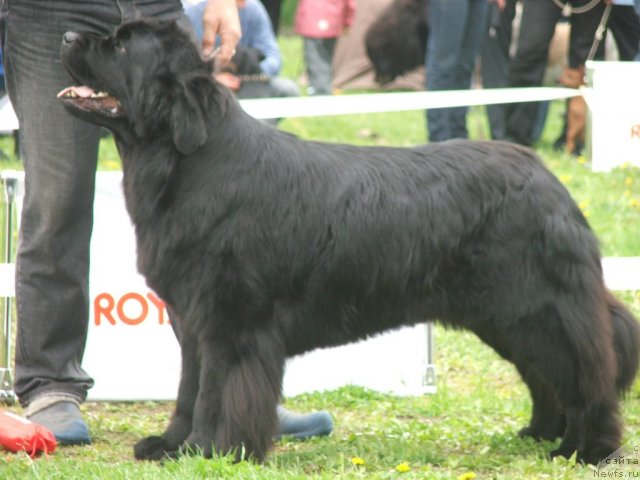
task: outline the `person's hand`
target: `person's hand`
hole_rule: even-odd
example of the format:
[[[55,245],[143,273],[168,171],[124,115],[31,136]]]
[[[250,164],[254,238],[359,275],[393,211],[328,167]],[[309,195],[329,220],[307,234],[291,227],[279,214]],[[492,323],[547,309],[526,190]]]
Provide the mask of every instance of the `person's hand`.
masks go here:
[[[229,62],[235,53],[235,49],[241,37],[241,30],[237,7],[236,0],[208,0],[205,6],[203,17],[203,35],[202,39],[203,55],[207,58],[213,55],[216,38],[216,34],[220,36],[220,46],[216,54],[216,59],[219,64],[224,65]]]
[[[506,6],[506,0],[489,0],[490,3],[495,3],[501,11],[505,11],[504,10]]]
[[[240,89],[241,85],[241,79],[232,73],[228,72],[219,72],[214,75],[215,79],[220,83],[224,85],[234,92],[236,92]]]

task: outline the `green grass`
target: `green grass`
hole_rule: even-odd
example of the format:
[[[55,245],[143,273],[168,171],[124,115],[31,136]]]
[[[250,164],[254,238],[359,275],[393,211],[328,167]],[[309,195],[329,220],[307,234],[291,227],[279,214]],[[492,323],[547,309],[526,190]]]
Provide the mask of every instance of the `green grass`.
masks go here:
[[[287,400],[287,406],[298,411],[329,409],[334,416],[335,430],[332,436],[305,442],[284,441],[277,444],[265,465],[247,463],[233,464],[227,457],[210,460],[194,457],[158,464],[132,460],[132,444],[147,433],[160,432],[167,421],[172,407],[171,402],[89,403],[82,406],[95,440],[92,446],[60,448],[55,454],[33,460],[23,454],[0,454],[0,479],[156,479],[206,478],[271,479],[398,478],[415,479],[422,478],[451,479],[472,471],[479,478],[524,479],[594,478],[590,468],[560,459],[549,461],[544,457],[556,443],[539,443],[517,437],[516,431],[528,421],[530,403],[526,390],[511,365],[501,360],[471,334],[436,328],[436,362],[439,374],[437,394],[418,397],[400,397],[373,392],[359,387],[346,387],[330,392],[301,395]],[[622,407],[628,438],[640,428],[640,385],[636,385]],[[640,314],[640,294],[625,294],[625,298]],[[395,468],[405,462],[410,470],[401,474]],[[364,460],[364,465],[354,465],[355,457]]]
[[[438,371],[438,391],[434,395],[401,398],[351,386],[330,392],[302,395],[287,399],[287,406],[298,411],[328,409],[334,415],[335,431],[330,437],[302,442],[285,441],[277,444],[265,465],[247,463],[233,464],[226,458],[213,459],[185,458],[160,465],[132,460],[132,445],[142,436],[161,432],[171,414],[172,402],[90,403],[82,405],[94,439],[92,446],[60,449],[54,454],[33,460],[23,454],[0,453],[0,479],[181,479],[204,478],[275,479],[337,478],[352,479],[453,479],[472,471],[478,478],[529,479],[595,478],[591,469],[562,460],[547,461],[545,456],[555,445],[517,438],[516,432],[529,420],[530,402],[526,390],[513,368],[472,335],[436,328],[436,363]],[[640,168],[619,168],[608,174],[591,172],[589,162],[554,151],[551,146],[560,128],[562,102],[554,102],[542,139],[536,147],[548,166],[565,184],[584,211],[601,242],[603,253],[610,256],[640,255],[640,207]],[[425,142],[424,112],[401,112],[389,114],[355,115],[321,118],[288,119],[280,127],[304,138],[368,145],[413,145]],[[640,430],[640,385],[637,381],[623,405],[627,439]],[[284,74],[296,79],[302,72],[299,38],[283,38],[282,45],[287,64]],[[112,139],[102,139],[99,167],[105,171],[121,168]],[[474,108],[468,119],[472,138],[488,138],[484,109]],[[640,291],[619,295],[640,316]],[[21,163],[14,158],[0,161],[0,169],[21,169]],[[0,149],[9,153],[14,146],[10,138],[0,138]],[[406,462],[410,469],[400,473],[396,468]],[[363,459],[364,465],[354,465],[353,458]]]

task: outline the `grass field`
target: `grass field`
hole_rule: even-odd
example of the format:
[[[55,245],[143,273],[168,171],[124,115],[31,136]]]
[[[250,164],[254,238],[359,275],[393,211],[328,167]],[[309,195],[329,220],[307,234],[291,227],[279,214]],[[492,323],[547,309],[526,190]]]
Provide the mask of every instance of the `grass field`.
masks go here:
[[[285,400],[288,407],[300,411],[327,409],[334,415],[335,431],[330,437],[303,442],[281,441],[263,466],[248,463],[232,464],[227,457],[208,460],[193,457],[159,464],[134,462],[132,458],[132,444],[142,436],[163,431],[173,406],[171,402],[89,403],[83,406],[94,439],[92,446],[60,449],[54,454],[33,460],[23,454],[0,453],[0,479],[172,479],[217,478],[260,479],[352,478],[463,479],[479,478],[525,479],[597,478],[593,469],[560,459],[549,461],[544,457],[555,445],[517,438],[516,432],[529,420],[530,398],[513,368],[470,334],[436,328],[436,363],[438,370],[438,393],[421,397],[395,397],[352,386],[329,392],[302,395]],[[605,174],[591,173],[589,161],[554,151],[551,146],[559,130],[563,103],[555,102],[542,138],[536,147],[550,169],[562,180],[580,205],[601,242],[604,256],[640,256],[640,169],[627,167]],[[413,145],[425,142],[424,112],[401,113],[283,120],[281,128],[305,138],[370,145]],[[640,428],[640,381],[636,383],[623,405],[627,441],[636,442]],[[282,44],[285,58],[289,59],[284,75],[297,78],[302,71],[298,39],[284,37]],[[468,122],[473,139],[488,138],[483,108],[474,108]],[[100,169],[118,169],[120,164],[111,139],[102,140]],[[640,292],[622,292],[618,294],[640,317]],[[0,160],[0,169],[22,168],[16,159]],[[11,139],[2,138],[0,148],[7,153],[13,148]]]

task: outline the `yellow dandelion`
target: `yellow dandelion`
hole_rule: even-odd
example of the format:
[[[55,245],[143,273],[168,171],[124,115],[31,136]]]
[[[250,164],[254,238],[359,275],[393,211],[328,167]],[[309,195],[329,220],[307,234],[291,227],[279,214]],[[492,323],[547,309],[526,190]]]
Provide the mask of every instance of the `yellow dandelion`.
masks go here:
[[[580,155],[577,159],[578,163],[582,165],[586,163],[587,161],[586,157],[584,155]]]
[[[401,473],[404,473],[410,471],[411,469],[408,463],[406,462],[402,462],[404,463],[401,463],[395,467],[395,470]]]
[[[624,182],[625,186],[629,187],[634,184],[634,179],[631,177],[626,177]]]
[[[457,477],[457,480],[471,480],[475,479],[477,475],[473,472],[467,472],[463,474],[462,474]]]
[[[631,207],[636,208],[640,207],[640,200],[639,200],[636,198],[632,198],[629,203]]]
[[[582,200],[578,205],[581,210],[583,210],[587,209],[589,205],[589,201],[587,200]]]
[[[562,174],[558,177],[561,182],[562,183],[566,185],[566,184],[570,183],[572,178],[570,175],[566,174]]]
[[[585,218],[589,218],[591,216],[591,212],[588,210],[583,210],[583,215]]]
[[[626,197],[630,197],[631,195],[631,191],[629,190],[625,190],[623,194]]]
[[[360,466],[365,465],[365,460],[360,457],[352,457],[350,460],[353,465]]]

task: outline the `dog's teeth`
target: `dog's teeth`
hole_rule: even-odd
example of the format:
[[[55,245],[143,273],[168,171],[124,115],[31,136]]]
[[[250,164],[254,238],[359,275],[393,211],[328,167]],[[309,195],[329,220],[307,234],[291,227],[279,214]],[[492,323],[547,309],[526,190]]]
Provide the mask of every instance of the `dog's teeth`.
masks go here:
[[[95,99],[104,98],[108,96],[108,93],[103,91],[99,91],[101,92],[93,93],[91,94],[90,98]]]

